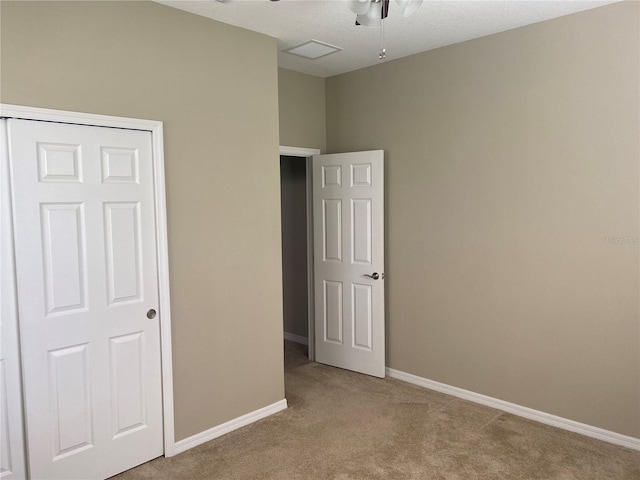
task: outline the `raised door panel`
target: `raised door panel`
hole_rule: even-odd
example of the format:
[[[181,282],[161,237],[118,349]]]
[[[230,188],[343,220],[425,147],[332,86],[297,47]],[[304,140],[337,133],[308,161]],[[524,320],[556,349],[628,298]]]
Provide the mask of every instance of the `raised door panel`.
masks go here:
[[[46,294],[45,299],[46,312],[47,316],[63,314],[86,310],[87,306],[86,281],[87,277],[85,243],[86,233],[84,225],[84,209],[82,203],[45,204],[40,205],[41,212],[42,252],[45,277],[44,281]]]
[[[351,321],[352,329],[353,347],[371,351],[372,347],[373,318],[372,313],[373,309],[372,300],[372,286],[364,284],[352,284],[352,304]]]
[[[82,170],[81,149],[80,145],[74,144],[38,143],[38,172],[40,182],[46,183],[51,182],[74,183],[82,183],[83,179],[82,174]]]
[[[324,341],[334,343],[343,344],[343,286],[342,282],[324,280],[324,316],[323,320],[324,328]]]
[[[342,203],[340,199],[323,199],[322,215],[323,221],[322,227],[323,231],[323,260],[326,262],[342,262]]]
[[[139,202],[120,202],[118,203],[104,203],[104,211],[106,246],[106,259],[108,283],[108,306],[115,303],[143,301],[142,274],[143,266],[140,243],[141,239],[140,206]]]
[[[342,167],[339,165],[323,165],[321,170],[322,180],[322,188],[341,187],[342,185]]]
[[[125,335],[110,339],[110,360],[112,429],[114,438],[130,434],[141,429],[147,428],[144,380],[144,332],[136,332],[131,334]]]
[[[372,163],[356,164],[351,163],[350,167],[351,177],[351,181],[350,183],[351,187],[372,187]]]
[[[352,256],[351,260],[353,264],[367,265],[371,265],[372,261],[371,238],[371,198],[357,198],[351,200],[352,207],[351,210],[351,247]]]
[[[139,152],[137,149],[125,148],[103,147],[101,149],[102,175],[102,181],[105,183],[124,183],[139,184]]]
[[[57,461],[63,458],[80,452],[94,446],[93,404],[92,399],[89,359],[89,344],[85,344],[59,349],[49,352],[48,383],[50,387],[49,402],[49,408],[52,418],[52,438],[53,442],[52,461]]]

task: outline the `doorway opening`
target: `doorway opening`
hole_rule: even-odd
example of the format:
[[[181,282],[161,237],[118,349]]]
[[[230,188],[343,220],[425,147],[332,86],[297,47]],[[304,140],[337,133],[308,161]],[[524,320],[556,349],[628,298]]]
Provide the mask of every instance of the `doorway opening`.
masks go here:
[[[319,150],[294,147],[280,147],[281,211],[282,227],[283,327],[283,335],[284,339],[308,346],[308,356],[311,361],[315,360],[314,341],[313,269],[313,237],[311,157],[321,152]]]
[[[281,146],[281,167],[284,329],[290,339],[309,344],[309,360],[383,378],[385,374],[384,268],[384,151],[377,150],[321,155],[306,151],[288,151]],[[305,305],[307,309],[307,336],[305,340],[303,314]],[[305,244],[307,253],[305,290],[305,274],[302,250]],[[302,201],[306,199],[306,220]],[[303,231],[306,223],[306,239]]]

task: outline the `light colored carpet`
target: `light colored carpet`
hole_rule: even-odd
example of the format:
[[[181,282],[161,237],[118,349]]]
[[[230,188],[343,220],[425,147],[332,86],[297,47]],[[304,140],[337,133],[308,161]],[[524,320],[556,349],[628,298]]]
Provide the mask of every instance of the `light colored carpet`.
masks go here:
[[[310,362],[305,359],[306,347],[285,341],[285,371],[286,393],[289,409],[171,458],[159,458],[115,477],[119,480],[164,479],[250,479],[261,480],[318,479],[353,480],[394,479],[449,479],[464,480],[485,479],[640,480],[640,453],[544,425],[492,409],[392,379],[378,379]]]

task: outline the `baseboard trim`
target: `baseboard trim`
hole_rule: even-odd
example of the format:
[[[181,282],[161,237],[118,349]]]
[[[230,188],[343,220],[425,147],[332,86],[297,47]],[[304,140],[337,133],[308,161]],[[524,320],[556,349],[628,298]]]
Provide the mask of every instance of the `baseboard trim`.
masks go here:
[[[308,337],[305,337],[287,332],[285,330],[284,335],[284,339],[287,340],[304,345],[308,345]]]
[[[267,406],[241,416],[217,426],[177,442],[176,441],[174,450],[175,454],[181,453],[218,437],[281,411],[287,408],[287,401],[284,399]]]
[[[631,437],[554,415],[463,389],[386,367],[387,376],[416,385],[500,410],[548,425],[635,450],[640,451],[640,438]]]

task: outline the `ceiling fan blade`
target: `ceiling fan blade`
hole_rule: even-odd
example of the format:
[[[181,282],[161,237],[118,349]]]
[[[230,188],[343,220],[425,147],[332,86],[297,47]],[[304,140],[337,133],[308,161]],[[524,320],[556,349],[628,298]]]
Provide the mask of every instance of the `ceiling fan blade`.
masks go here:
[[[363,15],[367,13],[370,8],[372,4],[371,0],[345,0],[346,3],[349,9],[358,15]]]
[[[396,0],[396,2],[400,8],[401,13],[403,17],[407,17],[413,14],[422,4],[424,0]]]

